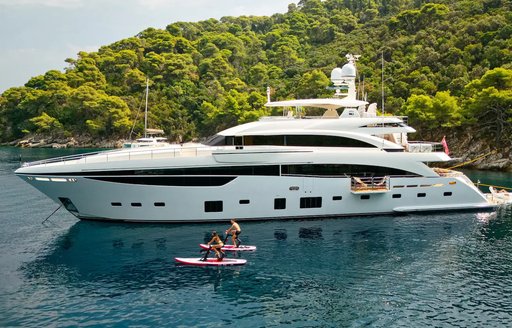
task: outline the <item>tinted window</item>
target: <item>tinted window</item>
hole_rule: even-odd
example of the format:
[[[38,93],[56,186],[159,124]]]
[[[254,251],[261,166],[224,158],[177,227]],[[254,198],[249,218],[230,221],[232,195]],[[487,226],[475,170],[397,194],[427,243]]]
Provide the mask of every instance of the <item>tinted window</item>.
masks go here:
[[[223,202],[221,201],[205,201],[204,205],[205,211],[206,212],[222,212],[223,210]]]
[[[320,197],[302,197],[304,198],[300,198],[300,208],[320,208],[322,205],[322,198]]]
[[[274,209],[279,210],[286,209],[286,199],[284,198],[277,198],[275,199],[274,200]]]

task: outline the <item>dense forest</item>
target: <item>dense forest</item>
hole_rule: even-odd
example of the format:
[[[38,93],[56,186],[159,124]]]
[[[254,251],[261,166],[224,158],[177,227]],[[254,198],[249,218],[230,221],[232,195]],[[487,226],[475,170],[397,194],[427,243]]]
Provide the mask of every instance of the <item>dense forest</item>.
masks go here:
[[[153,128],[163,128],[170,140],[183,141],[204,137],[230,126],[255,120],[260,116],[272,114],[273,109],[266,108],[266,87],[270,86],[273,100],[329,96],[333,92],[328,90],[330,70],[344,64],[346,53],[362,55],[358,63],[359,83],[364,83],[368,101],[375,102],[389,114],[409,116],[409,122],[421,132],[420,137],[435,137],[449,130],[475,130],[482,137],[505,146],[512,144],[512,6],[509,0],[324,0],[303,0],[290,4],[286,13],[265,17],[246,16],[173,23],[162,29],[149,28],[132,37],[102,47],[96,52],[79,52],[76,58],[65,60],[68,65],[65,71],[53,70],[32,78],[24,86],[7,89],[0,97],[0,142],[7,142],[35,134],[65,137],[82,135],[98,139],[127,139],[134,125],[137,136],[143,132],[144,91],[149,78],[149,125]],[[381,87],[385,90],[385,104],[381,103]]]

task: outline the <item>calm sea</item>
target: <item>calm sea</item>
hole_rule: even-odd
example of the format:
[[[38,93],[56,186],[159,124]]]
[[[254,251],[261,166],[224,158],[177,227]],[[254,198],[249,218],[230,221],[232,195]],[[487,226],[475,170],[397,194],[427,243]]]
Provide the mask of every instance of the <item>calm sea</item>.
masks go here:
[[[160,225],[119,224],[79,221],[62,209],[45,222],[41,222],[58,206],[13,174],[21,159],[25,161],[67,154],[74,151],[36,150],[0,148],[0,326],[41,327],[226,327],[391,327],[512,327],[512,208],[502,208],[494,213],[461,213],[244,223],[242,236],[245,243],[257,245],[258,251],[236,255],[249,261],[244,267],[210,268],[184,267],[174,264],[173,257],[199,257],[198,245],[212,229],[223,231],[228,224]],[[472,178],[491,184],[511,185],[512,174],[481,172],[468,172]]]

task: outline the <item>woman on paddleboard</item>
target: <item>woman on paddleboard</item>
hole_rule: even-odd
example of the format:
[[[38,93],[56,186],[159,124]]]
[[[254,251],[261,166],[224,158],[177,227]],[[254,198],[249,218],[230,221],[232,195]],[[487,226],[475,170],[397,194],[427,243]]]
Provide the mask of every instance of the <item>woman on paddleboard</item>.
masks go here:
[[[218,260],[220,261],[224,258],[225,254],[221,249],[224,245],[224,243],[216,232],[217,231],[213,231],[211,240],[209,241],[207,245],[211,247],[215,252]]]
[[[233,219],[229,221],[233,224],[231,226],[227,231],[226,229],[226,234],[230,233],[231,232],[232,237],[233,247],[239,247],[241,243],[240,239],[238,237],[241,233],[241,229],[238,223]]]

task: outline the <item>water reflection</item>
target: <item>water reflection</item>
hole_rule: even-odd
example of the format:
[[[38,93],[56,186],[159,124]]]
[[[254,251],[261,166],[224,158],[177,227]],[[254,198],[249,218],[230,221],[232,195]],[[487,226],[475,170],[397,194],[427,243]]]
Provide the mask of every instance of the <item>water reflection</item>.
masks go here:
[[[203,268],[175,265],[174,256],[193,257],[202,255],[198,246],[213,230],[222,231],[225,227],[218,224],[180,225],[132,225],[78,222],[48,245],[36,260],[25,264],[22,271],[30,285],[64,289],[70,299],[85,293],[100,298],[127,297],[133,293],[148,293],[165,296],[164,306],[178,307],[182,313],[173,315],[184,320],[192,314],[215,316],[219,306],[205,310],[198,300],[210,299],[222,304],[222,311],[227,311],[239,320],[260,318],[278,323],[300,321],[305,316],[313,316],[318,326],[335,326],[341,322],[410,322],[412,316],[425,325],[447,317],[446,322],[458,322],[447,308],[472,309],[477,313],[494,310],[498,305],[502,309],[512,309],[512,305],[506,295],[512,291],[512,254],[502,251],[501,247],[512,247],[512,221],[507,209],[497,217],[482,221],[482,214],[414,216],[242,223],[246,244],[257,245],[258,251],[232,254],[249,260],[247,266],[226,268]],[[475,324],[480,321],[466,318],[462,322]],[[181,304],[171,303],[175,299],[181,299]]]

